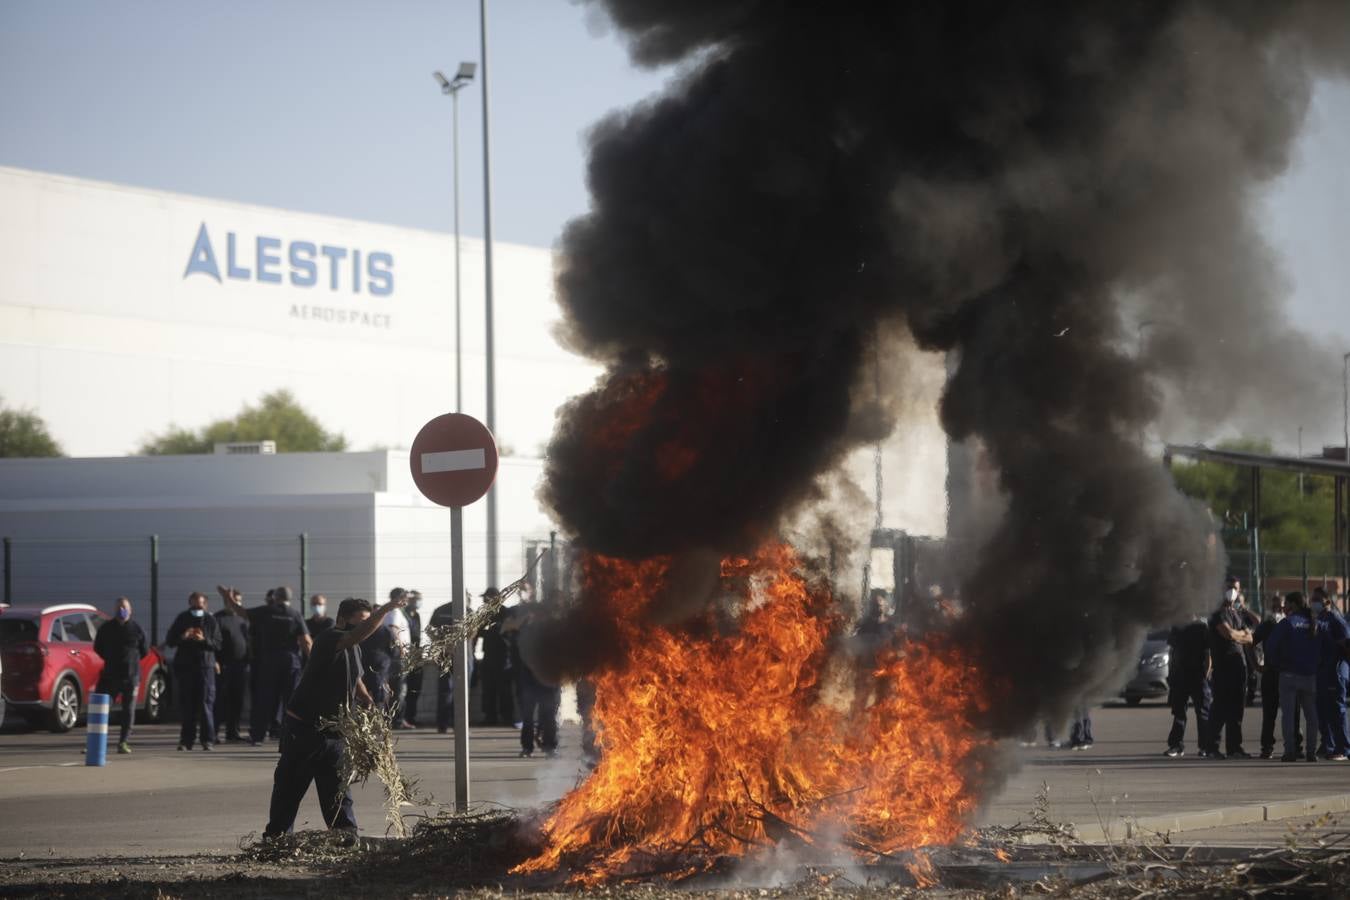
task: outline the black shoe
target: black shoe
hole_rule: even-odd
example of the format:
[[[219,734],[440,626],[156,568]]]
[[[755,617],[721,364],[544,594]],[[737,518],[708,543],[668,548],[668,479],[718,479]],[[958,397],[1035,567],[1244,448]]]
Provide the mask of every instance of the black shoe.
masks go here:
[[[264,744],[262,741],[254,740],[249,740],[248,742],[249,746],[254,747],[260,747]]]
[[[1310,754],[1305,757],[1305,762],[1313,763],[1318,761],[1316,754]]]
[[[1259,755],[1261,759],[1270,759],[1273,757],[1274,753],[1273,749],[1262,749]]]
[[[545,750],[545,757],[549,759],[555,759],[559,757],[559,752],[555,749],[550,750]]]
[[[191,748],[181,743],[177,745],[177,750],[181,752]]]
[[[1227,757],[1221,752],[1216,750],[1203,750],[1198,754],[1202,758],[1219,760],[1223,760]]]
[[[213,751],[214,745],[210,743],[205,743],[200,746],[203,751]]]
[[[1165,751],[1164,755],[1169,758],[1178,758],[1184,756],[1185,754],[1184,748],[1176,746],[1171,746]]]
[[[532,758],[532,751],[526,750],[522,750],[519,754],[519,758]]]
[[[1237,751],[1229,751],[1226,755],[1228,759],[1248,759],[1252,758],[1252,755],[1239,748]]]
[[[1280,761],[1285,763],[1296,762],[1298,761],[1298,756],[1290,753],[1286,753],[1281,756]]]

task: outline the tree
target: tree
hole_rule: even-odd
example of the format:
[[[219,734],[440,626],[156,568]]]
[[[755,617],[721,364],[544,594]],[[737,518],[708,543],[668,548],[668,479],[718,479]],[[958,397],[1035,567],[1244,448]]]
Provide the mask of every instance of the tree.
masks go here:
[[[33,411],[0,407],[0,458],[49,457],[61,457],[63,453],[59,445],[49,434],[44,420]]]
[[[278,390],[263,396],[257,406],[246,405],[234,418],[217,420],[196,431],[171,426],[167,431],[146,441],[139,450],[140,454],[155,455],[212,453],[216,443],[274,440],[278,452],[312,452],[345,450],[348,442],[343,435],[326,431],[319,422],[301,407],[288,390]]]
[[[1334,511],[1334,486],[1331,477],[1304,475],[1301,493],[1299,474],[1265,469],[1262,473],[1260,529],[1262,550],[1274,553],[1332,552],[1332,527]],[[1173,473],[1177,486],[1186,494],[1202,501],[1209,507],[1220,527],[1231,532],[1251,527],[1247,519],[1251,505],[1250,469],[1214,462],[1174,463]],[[1269,454],[1271,450],[1270,441],[1258,439],[1243,439],[1221,442],[1219,449]],[[1230,549],[1237,549],[1229,540]]]

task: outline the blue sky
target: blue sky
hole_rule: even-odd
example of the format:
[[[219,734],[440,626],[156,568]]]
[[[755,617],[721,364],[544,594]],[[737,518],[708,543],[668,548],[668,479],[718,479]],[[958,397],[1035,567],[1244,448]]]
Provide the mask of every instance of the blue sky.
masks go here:
[[[450,100],[440,94],[429,73],[479,58],[475,0],[404,0],[380,4],[350,0],[232,0],[228,3],[5,0],[0,7],[0,164],[287,208],[447,231],[451,229]],[[586,209],[583,135],[596,119],[659,90],[668,74],[633,69],[619,39],[594,12],[566,0],[492,0],[490,13],[493,137],[494,229],[497,239],[551,246],[565,221]],[[1303,327],[1322,334],[1350,335],[1350,87],[1322,85],[1291,171],[1267,199],[1263,219],[1292,279],[1291,316]],[[464,232],[482,234],[480,94],[472,89],[461,94],[462,195]]]
[[[394,2],[231,0],[227,3],[6,0],[0,8],[0,163],[231,200],[449,231],[452,227],[451,100],[441,94],[430,73],[479,57],[478,4],[473,0],[398,0]],[[632,68],[619,39],[587,10],[563,0],[497,0],[489,3],[495,237],[544,247],[552,243],[564,221],[586,209],[583,136],[589,125],[614,108],[625,107],[660,88],[664,76]],[[465,233],[482,234],[481,95],[476,85],[460,93],[462,218]]]

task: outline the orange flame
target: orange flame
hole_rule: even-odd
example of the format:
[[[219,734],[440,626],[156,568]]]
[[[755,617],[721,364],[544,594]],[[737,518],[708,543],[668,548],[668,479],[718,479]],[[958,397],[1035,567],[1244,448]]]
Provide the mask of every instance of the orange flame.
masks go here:
[[[655,874],[677,877],[703,870],[719,858],[782,842],[813,846],[828,837],[863,857],[951,842],[960,834],[975,805],[973,785],[982,743],[970,719],[983,695],[974,667],[952,648],[933,640],[888,648],[878,656],[862,698],[839,640],[842,622],[828,589],[809,578],[791,547],[775,543],[751,557],[724,560],[721,582],[726,602],[680,630],[643,623],[647,600],[664,587],[669,560],[632,562],[592,555],[583,561],[583,589],[603,600],[618,626],[624,665],[597,674],[595,713],[602,760],[588,780],[566,796],[543,826],[545,849],[515,872],[570,871],[573,883],[591,884]]]

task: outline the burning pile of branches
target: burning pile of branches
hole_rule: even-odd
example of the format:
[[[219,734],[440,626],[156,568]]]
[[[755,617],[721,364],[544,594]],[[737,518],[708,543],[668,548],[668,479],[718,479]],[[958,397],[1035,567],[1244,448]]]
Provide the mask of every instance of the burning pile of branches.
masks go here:
[[[978,674],[956,649],[934,642],[896,645],[874,659],[855,660],[840,652],[841,620],[827,586],[807,575],[795,552],[785,544],[769,544],[753,557],[727,559],[721,567],[724,604],[678,629],[644,622],[644,607],[667,580],[666,561],[630,562],[593,555],[583,562],[583,591],[607,598],[625,661],[596,674],[595,718],[603,757],[591,777],[566,797],[544,824],[545,852],[514,870],[520,873],[567,871],[576,884],[686,876],[709,869],[722,859],[785,843],[825,854],[840,847],[867,861],[955,839],[973,810],[984,748],[970,717],[982,701]]]
[[[392,728],[396,710],[357,706],[344,708],[340,716],[320,722],[320,727],[333,729],[345,739],[345,749],[339,774],[340,785],[363,784],[374,774],[383,786],[385,812],[389,833],[397,837],[407,837],[408,833],[403,816],[403,807],[427,803],[431,799],[422,795],[417,786],[417,781],[403,774],[395,756]]]

